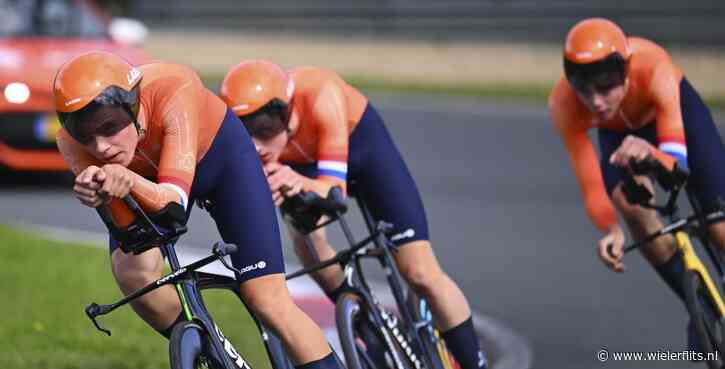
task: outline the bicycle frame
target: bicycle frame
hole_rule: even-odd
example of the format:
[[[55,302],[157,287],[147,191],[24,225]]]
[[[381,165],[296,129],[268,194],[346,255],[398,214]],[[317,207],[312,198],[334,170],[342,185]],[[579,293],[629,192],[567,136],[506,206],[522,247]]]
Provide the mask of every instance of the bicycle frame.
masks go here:
[[[695,271],[702,279],[706,289],[712,298],[721,317],[725,317],[725,304],[717,287],[711,277],[709,272],[695,251],[686,229],[694,229],[695,233],[712,261],[721,280],[723,279],[723,264],[719,253],[713,250],[707,235],[707,225],[722,220],[725,216],[722,210],[707,214],[703,212],[688,182],[674,187],[670,192],[669,198],[665,206],[660,206],[647,203],[645,199],[641,198],[641,193],[633,195],[636,203],[641,206],[653,209],[670,219],[671,224],[624,249],[625,253],[644,245],[659,237],[668,234],[674,234],[676,246],[682,254],[685,269]],[[677,216],[676,198],[684,185],[688,200],[694,211],[694,215],[682,219]],[[639,186],[633,182],[632,177],[628,175],[625,179],[625,186]],[[640,191],[635,188],[628,191]]]
[[[675,233],[675,237],[678,249],[682,252],[685,269],[694,271],[698,273],[702,279],[708,292],[713,299],[721,316],[725,317],[725,305],[719,292],[719,291],[706,268],[696,253],[688,235],[683,231],[679,231]]]
[[[308,267],[296,272],[286,275],[288,280],[326,267],[333,264],[342,264],[345,272],[345,283],[371,306],[377,307],[377,311],[372,312],[371,317],[381,331],[386,340],[388,345],[392,345],[392,339],[397,342],[417,369],[422,369],[424,366],[417,354],[423,354],[427,367],[431,368],[431,361],[422,343],[418,330],[426,325],[433,324],[429,321],[416,322],[407,306],[406,291],[400,274],[392,254],[395,250],[391,245],[385,234],[392,226],[380,221],[376,226],[372,217],[363,201],[356,197],[358,206],[363,216],[369,236],[360,242],[356,242],[342,211],[332,211],[331,218],[313,229],[319,229],[335,221],[338,222],[350,247],[329,260]],[[378,260],[384,271],[400,314],[408,331],[408,336],[412,338],[412,342],[408,342],[407,338],[400,330],[397,319],[394,314],[388,313],[373,293],[364,275],[361,263],[364,258],[374,258]],[[396,355],[394,359],[398,367],[403,368]],[[354,282],[353,275],[358,275],[359,283]]]
[[[241,369],[251,369],[250,365],[244,359],[225,336],[222,331],[214,322],[211,316],[203,302],[200,291],[196,274],[193,268],[186,278],[181,278],[174,284],[182,306],[182,310],[188,321],[195,321],[201,324],[211,339],[212,346],[217,358],[222,358],[224,367],[235,367]],[[179,263],[175,252],[172,245],[165,245],[163,248],[172,270],[183,270]]]
[[[104,328],[96,321],[98,316],[105,315],[120,307],[125,305],[136,299],[165,285],[173,285],[181,303],[182,311],[187,320],[196,322],[201,325],[211,338],[210,342],[218,360],[223,360],[226,367],[235,367],[241,369],[252,369],[249,365],[226,338],[219,327],[214,323],[201,297],[196,270],[219,259],[219,255],[215,254],[183,267],[180,265],[172,243],[168,243],[161,247],[168,260],[171,267],[171,272],[163,277],[132,293],[115,303],[104,305],[90,304],[86,309],[86,313],[93,322],[97,329],[109,335],[112,333]]]
[[[283,348],[280,340],[273,334],[259,321],[255,315],[250,313],[250,315],[256,324],[264,343],[265,348],[273,368],[276,369],[294,369],[292,363],[288,360]],[[239,290],[239,282],[232,278],[201,272],[196,272],[196,283],[198,290],[219,289],[227,290],[233,293],[246,308],[250,311],[243,299]]]
[[[683,252],[683,261],[686,269],[692,270],[698,273],[702,279],[708,292],[713,299],[719,312],[721,317],[725,317],[725,305],[719,291],[706,268],[695,252],[688,235],[684,231],[675,232],[678,248]],[[689,186],[687,186],[686,191],[688,198],[694,209],[699,223],[696,229],[696,233],[701,243],[712,260],[721,279],[723,275],[722,262],[720,254],[712,250],[709,240],[706,235],[708,222],[707,217],[702,215],[703,213],[696,199]]]
[[[249,365],[224,335],[220,328],[215,324],[203,301],[200,291],[204,289],[226,289],[232,291],[244,305],[240,292],[240,284],[234,279],[196,271],[202,267],[218,260],[228,269],[234,271],[237,276],[239,272],[222,258],[228,254],[236,251],[236,246],[219,242],[215,244],[211,255],[185,266],[181,266],[174,247],[175,242],[187,228],[183,227],[168,235],[163,235],[132,198],[128,197],[123,199],[143,220],[143,227],[149,227],[164,241],[160,248],[167,259],[171,268],[171,272],[146,286],[137,290],[114,303],[106,305],[90,304],[84,310],[98,330],[110,336],[111,332],[100,325],[97,320],[98,316],[105,315],[134,300],[165,285],[173,285],[177,293],[186,320],[200,324],[209,336],[212,350],[216,360],[221,360],[221,364],[226,368],[251,369]],[[279,340],[268,332],[255,316],[250,312],[262,336],[269,358],[275,369],[292,369],[287,360]],[[109,230],[112,225],[107,215],[99,211]]]

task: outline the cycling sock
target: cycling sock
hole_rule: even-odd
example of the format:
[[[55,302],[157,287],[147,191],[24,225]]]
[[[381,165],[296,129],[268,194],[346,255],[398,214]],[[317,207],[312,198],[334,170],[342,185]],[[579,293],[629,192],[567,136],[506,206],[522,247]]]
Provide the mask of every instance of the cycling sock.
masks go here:
[[[474,330],[472,316],[459,325],[441,334],[448,348],[459,363],[462,369],[481,369],[487,367],[486,359],[480,348],[477,337]]]
[[[345,369],[345,367],[342,363],[337,356],[333,350],[329,355],[326,356],[321,359],[313,361],[308,363],[294,366],[297,369]]]
[[[678,250],[672,257],[671,259],[661,265],[655,266],[655,269],[659,275],[679,298],[684,302],[684,292],[682,286],[682,280],[685,268],[684,265],[682,253]]]
[[[183,311],[182,311],[174,322],[167,328],[158,332],[163,336],[168,339],[170,339],[171,334],[174,327],[179,323],[187,320],[185,315]]]

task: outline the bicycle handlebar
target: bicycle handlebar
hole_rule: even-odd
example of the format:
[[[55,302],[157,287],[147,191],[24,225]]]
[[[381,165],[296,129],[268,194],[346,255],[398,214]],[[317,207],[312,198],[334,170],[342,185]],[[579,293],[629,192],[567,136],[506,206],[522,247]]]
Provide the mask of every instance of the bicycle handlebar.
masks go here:
[[[313,210],[315,209],[329,215],[335,215],[336,212],[343,213],[347,212],[347,206],[341,188],[338,186],[334,186],[329,190],[327,197],[322,197],[313,191],[307,192],[302,191],[287,200],[297,199],[301,205]]]
[[[676,200],[679,193],[687,181],[689,174],[687,170],[676,165],[670,171],[666,168],[657,160],[652,157],[647,158],[639,161],[631,158],[629,162],[629,170],[625,169],[621,170],[623,182],[622,190],[628,202],[640,206],[654,209],[664,215],[673,215],[676,209]],[[634,175],[650,175],[654,177],[656,181],[665,191],[669,192],[669,197],[665,205],[661,205],[651,204],[650,201],[654,196],[648,188],[634,180]]]
[[[235,253],[238,251],[238,246],[234,244],[230,244],[222,242],[218,242],[213,245],[212,252],[216,255],[222,257],[230,254]]]
[[[680,191],[685,187],[689,174],[688,170],[678,167],[676,163],[672,171],[668,170],[656,159],[650,157],[641,161],[630,159],[629,166],[631,171],[623,170],[623,190],[628,202],[656,210],[663,215],[673,216],[677,210],[676,201]],[[719,209],[707,214],[701,213],[697,204],[692,203],[695,214],[683,219],[672,219],[672,223],[623,249],[625,254],[663,235],[675,233],[694,225],[697,229],[719,221],[725,218],[725,204],[721,203]],[[638,183],[634,180],[634,175],[653,175],[657,182],[669,195],[666,205],[663,206],[649,203],[653,195],[645,186]],[[694,201],[689,191],[688,196],[690,202]],[[611,255],[612,245],[608,245],[608,251]]]
[[[638,161],[633,158],[630,159],[629,166],[634,174],[639,175],[653,175],[662,188],[667,191],[671,191],[675,188],[683,186],[686,182],[690,171],[675,164],[672,170],[668,170],[660,161],[651,156],[643,160]]]
[[[131,195],[127,195],[121,199],[137,218],[124,229],[117,226],[112,219],[109,209],[103,205],[96,208],[97,212],[106,226],[109,232],[119,244],[121,249],[126,253],[131,252],[139,254],[159,245],[173,241],[186,232],[188,228],[184,225],[185,219],[185,212],[182,206],[175,202],[171,202],[155,214],[148,215]]]
[[[329,216],[332,220],[336,219],[341,215],[347,212],[348,208],[341,189],[338,185],[330,189],[327,196],[323,198],[314,192],[300,192],[285,199],[280,208],[281,212],[289,219],[294,227],[305,233],[309,233],[323,226],[318,224],[319,219],[324,215]]]

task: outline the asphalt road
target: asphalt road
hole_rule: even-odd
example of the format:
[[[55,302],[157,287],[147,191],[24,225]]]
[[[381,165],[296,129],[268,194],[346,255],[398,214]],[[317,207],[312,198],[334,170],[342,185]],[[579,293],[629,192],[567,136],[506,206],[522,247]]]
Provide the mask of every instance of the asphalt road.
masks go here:
[[[475,309],[508,325],[525,337],[534,350],[534,368],[679,368],[697,365],[681,361],[628,362],[598,361],[596,353],[603,348],[612,351],[681,351],[685,349],[686,311],[638,254],[627,256],[628,271],[620,275],[607,271],[595,257],[594,248],[598,233],[587,218],[564,149],[552,128],[544,106],[520,106],[502,103],[482,103],[470,100],[375,95],[373,99],[386,121],[417,182],[426,206],[434,248],[443,267],[461,286]],[[97,231],[103,227],[94,212],[82,209],[65,188],[43,176],[24,179],[25,175],[4,176],[0,188],[0,223],[28,223]],[[189,233],[183,243],[205,247],[218,238],[215,227],[198,209],[192,217]],[[342,244],[340,232],[333,232],[332,243]],[[362,229],[360,218],[354,218],[358,235]],[[286,243],[286,254],[294,261],[294,255]]]

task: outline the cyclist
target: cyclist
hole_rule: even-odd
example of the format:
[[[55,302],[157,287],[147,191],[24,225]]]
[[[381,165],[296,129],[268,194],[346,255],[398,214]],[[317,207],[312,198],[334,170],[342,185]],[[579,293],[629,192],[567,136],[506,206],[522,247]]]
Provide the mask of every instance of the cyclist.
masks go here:
[[[160,62],[134,67],[116,55],[104,52],[90,52],[73,58],[59,69],[54,81],[55,106],[63,128],[58,135],[58,148],[76,176],[74,188],[76,197],[86,206],[95,207],[108,203],[115,223],[123,227],[132,220],[119,199],[130,193],[149,213],[157,212],[172,201],[190,210],[194,198],[212,199],[215,205],[210,212],[224,241],[239,245],[240,250],[231,257],[235,268],[247,271],[239,276],[241,295],[254,313],[282,339],[289,355],[298,368],[342,368],[317,325],[294,304],[286,287],[278,226],[265,177],[251,140],[237,118],[218,97],[204,87],[195,72],[182,65]],[[113,274],[122,291],[127,294],[160,278],[164,263],[160,250],[155,248],[138,255],[124,253],[113,239],[110,244]],[[165,286],[135,301],[133,308],[152,327],[168,338],[174,323],[183,319],[179,302],[172,287]]]
[[[659,160],[669,169],[676,165],[690,170],[689,184],[695,189],[698,200],[706,211],[716,209],[720,197],[725,198],[725,169],[722,164],[725,150],[708,108],[662,47],[646,39],[626,36],[616,24],[606,19],[592,18],[577,23],[568,33],[563,52],[565,76],[558,81],[549,98],[549,107],[552,120],[565,145],[581,189],[588,214],[596,226],[605,235],[598,241],[598,254],[605,265],[617,272],[625,271],[622,261],[625,236],[615,214],[615,208],[619,210],[634,239],[640,239],[662,227],[655,211],[628,204],[621,190],[619,168],[626,168],[631,158],[638,160],[651,156]],[[644,256],[670,288],[682,299],[683,293],[680,283],[684,268],[681,254],[675,246],[673,236],[657,238],[642,249]],[[717,245],[725,250],[725,222],[710,226],[710,235]],[[601,159],[597,159],[594,147],[587,134],[590,129],[597,129]],[[652,183],[645,178],[637,178],[652,190]],[[612,248],[611,254],[606,250],[610,244]]]
[[[340,186],[346,193],[348,182],[355,182],[354,195],[361,197],[369,207],[374,218],[392,223],[395,228],[391,240],[399,247],[395,257],[402,275],[417,293],[428,300],[435,318],[452,353],[465,369],[483,368],[486,364],[474,331],[469,305],[456,283],[440,268],[429,241],[426,217],[421,199],[412,177],[376,110],[361,93],[346,83],[335,72],[315,67],[301,67],[287,71],[268,61],[250,59],[233,67],[222,82],[220,96],[242,121],[252,137],[264,165],[274,201],[279,206],[287,197],[303,189],[325,196],[332,186]],[[288,226],[298,255],[304,264],[332,258],[336,253],[326,240],[324,228],[310,235],[318,256],[307,251],[303,236]],[[320,270],[313,277],[333,302],[344,291],[343,274],[339,264]]]

